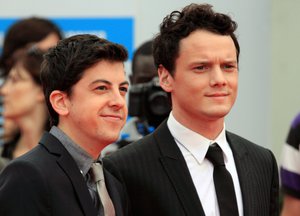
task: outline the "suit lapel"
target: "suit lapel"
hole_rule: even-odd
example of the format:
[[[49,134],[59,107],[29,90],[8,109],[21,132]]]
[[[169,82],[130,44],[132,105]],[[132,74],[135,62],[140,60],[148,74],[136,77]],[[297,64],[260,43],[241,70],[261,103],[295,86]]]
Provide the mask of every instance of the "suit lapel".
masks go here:
[[[57,156],[57,162],[63,171],[65,172],[73,186],[74,190],[76,194],[83,211],[85,215],[90,216],[98,215],[97,214],[96,210],[92,203],[92,200],[83,177],[78,168],[75,161],[63,146],[58,139],[57,139],[52,135],[48,133],[45,133],[42,138],[40,142],[44,147],[48,149],[49,152]]]
[[[171,182],[176,192],[186,214],[187,215],[199,215],[197,216],[205,215],[198,195],[187,166],[185,161],[182,155],[180,150],[174,140],[167,126],[166,121],[164,121],[161,125],[153,134],[157,142],[159,149],[161,150],[162,156],[160,159],[161,163]]]
[[[243,202],[244,216],[251,215],[249,212],[251,209],[251,200],[253,200],[251,197],[251,190],[256,186],[252,184],[250,173],[251,162],[247,150],[243,144],[241,143],[242,141],[235,135],[227,131],[226,134],[227,139],[232,150],[238,175],[240,184]]]
[[[103,171],[104,173],[106,186],[115,209],[115,212],[116,216],[124,216],[127,209],[127,204],[125,200],[123,192],[121,195],[120,191],[123,191],[122,186],[116,179],[114,176],[112,176],[104,167]]]

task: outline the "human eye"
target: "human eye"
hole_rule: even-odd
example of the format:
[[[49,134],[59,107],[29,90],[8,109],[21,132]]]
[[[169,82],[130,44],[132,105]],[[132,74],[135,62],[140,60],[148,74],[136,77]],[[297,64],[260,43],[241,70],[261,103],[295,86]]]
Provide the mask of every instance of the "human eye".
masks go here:
[[[237,68],[236,64],[232,63],[227,63],[229,64],[225,64],[224,63],[223,68],[225,71],[229,71],[229,72],[233,71]]]
[[[204,64],[201,64],[194,67],[195,72],[196,71],[199,72],[203,72],[208,69],[208,65]]]
[[[101,86],[97,86],[95,89],[99,91],[106,91],[108,89],[107,86],[103,85],[99,85]]]
[[[18,77],[14,76],[10,75],[12,76],[8,76],[6,81],[10,81],[12,83],[17,83],[20,79]]]
[[[125,95],[126,95],[126,94],[128,91],[128,86],[121,86],[119,89],[122,94]]]

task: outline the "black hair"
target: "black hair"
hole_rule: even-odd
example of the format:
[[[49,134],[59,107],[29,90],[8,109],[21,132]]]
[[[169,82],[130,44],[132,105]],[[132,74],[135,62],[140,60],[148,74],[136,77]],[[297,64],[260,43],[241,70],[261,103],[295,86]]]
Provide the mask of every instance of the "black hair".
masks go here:
[[[232,39],[236,48],[237,56],[237,61],[239,58],[240,48],[237,39],[236,35],[234,33],[237,27],[237,23],[234,21],[227,15],[221,13],[217,13],[212,10],[212,6],[208,4],[195,4],[193,3],[183,8],[182,12],[178,11],[173,11],[170,15],[166,16],[160,26],[160,30],[159,34],[155,37],[153,47],[154,59],[156,66],[162,65],[172,74],[174,73],[175,61],[179,54],[179,44],[182,39],[187,37],[193,32],[197,30],[206,30],[217,34],[224,35],[229,35]]]

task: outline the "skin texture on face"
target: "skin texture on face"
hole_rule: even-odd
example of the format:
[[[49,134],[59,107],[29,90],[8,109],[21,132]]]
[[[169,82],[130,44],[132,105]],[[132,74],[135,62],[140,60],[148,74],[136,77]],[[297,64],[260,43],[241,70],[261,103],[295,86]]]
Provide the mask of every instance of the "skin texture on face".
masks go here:
[[[73,141],[79,145],[91,155],[95,158],[97,158],[102,149],[107,145],[117,140],[120,132],[126,121],[127,115],[127,109],[125,96],[128,89],[128,82],[126,80],[123,62],[117,62],[101,61],[85,71],[81,79],[73,86],[71,95],[67,96],[64,92],[62,95],[64,105],[60,105],[61,101],[58,96],[58,106],[64,106],[58,108],[59,110],[56,109],[60,115],[58,127],[60,127]]]
[[[4,84],[1,88],[1,94],[4,98],[3,99],[3,116],[9,119],[16,120],[32,113],[37,103],[44,102],[42,88],[36,84],[31,76],[21,64],[16,64],[10,71],[8,77]]]
[[[210,123],[214,127],[217,125],[219,131],[223,128],[224,118],[231,109],[237,96],[238,78],[238,65],[236,55],[236,50],[233,41],[230,36],[224,36],[216,34],[203,30],[196,30],[187,37],[180,41],[179,57],[176,59],[174,75],[172,76],[162,65],[159,70],[160,78],[160,82],[162,86],[166,91],[171,92],[172,98],[173,113],[175,118],[184,125],[192,130],[201,133],[204,127],[209,127]]]

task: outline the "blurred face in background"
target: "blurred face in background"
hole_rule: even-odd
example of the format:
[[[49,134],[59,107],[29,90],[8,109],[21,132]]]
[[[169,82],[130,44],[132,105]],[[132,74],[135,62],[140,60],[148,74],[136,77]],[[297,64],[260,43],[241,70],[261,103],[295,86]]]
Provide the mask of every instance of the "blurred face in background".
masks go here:
[[[156,76],[158,76],[157,71],[157,69],[154,63],[154,60],[152,55],[140,55],[136,57],[136,59],[135,66],[136,70],[135,74],[131,76],[131,83],[134,84],[141,83],[145,83],[150,81]]]
[[[34,109],[37,103],[44,100],[41,86],[34,82],[32,77],[29,72],[25,69],[21,63],[16,63],[14,67],[10,71],[6,80],[2,87],[1,86],[0,92],[3,97],[3,116],[8,119],[16,120],[27,115],[30,115]]]

